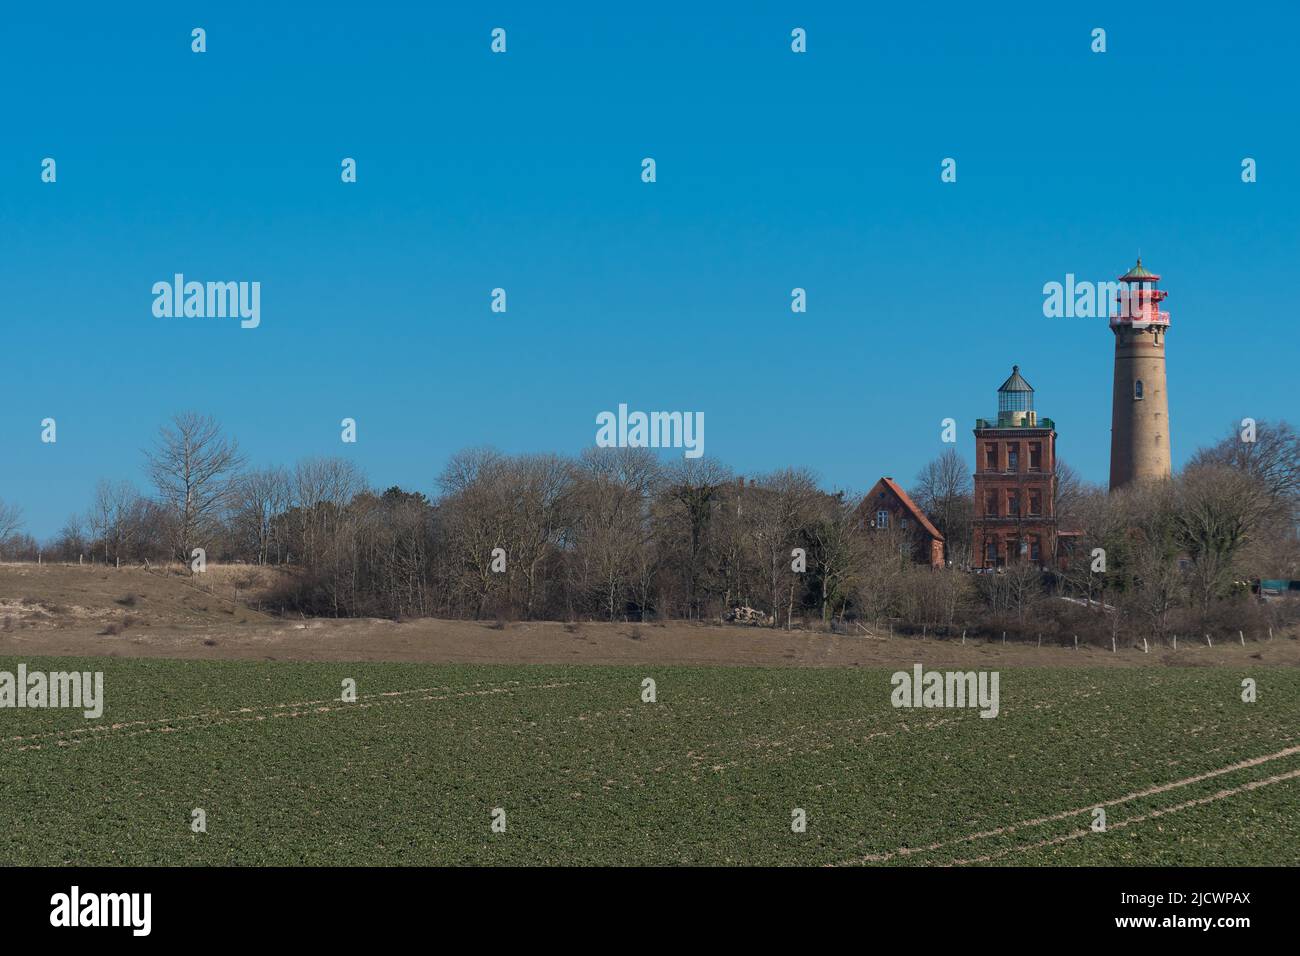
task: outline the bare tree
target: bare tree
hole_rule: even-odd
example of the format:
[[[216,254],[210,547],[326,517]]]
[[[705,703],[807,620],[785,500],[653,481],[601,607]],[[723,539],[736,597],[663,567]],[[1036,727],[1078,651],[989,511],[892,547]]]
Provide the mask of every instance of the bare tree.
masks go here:
[[[574,483],[573,472],[568,462],[556,455],[523,456],[511,461],[507,470],[507,479],[514,490],[512,516],[508,524],[508,556],[518,570],[523,583],[522,610],[526,618],[534,617],[544,596],[545,582],[543,572],[549,559],[567,543]]]
[[[139,533],[143,531],[141,495],[131,482],[101,480],[97,483],[91,513],[91,523],[100,539],[105,563],[115,563],[125,556],[129,559]]]
[[[67,520],[53,542],[53,549],[60,559],[67,561],[79,560],[91,548],[91,544],[86,535],[86,519],[79,515],[73,513]]]
[[[1300,502],[1300,438],[1289,423],[1282,421],[1276,424],[1260,421],[1255,424],[1253,434],[1233,425],[1228,436],[1214,446],[1198,450],[1189,463],[1188,471],[1211,465],[1224,465],[1246,473],[1258,479],[1275,500],[1286,503],[1293,510]]]
[[[349,511],[348,505],[368,488],[365,476],[357,465],[349,460],[335,457],[305,459],[295,466],[292,480],[294,507],[289,529],[307,579],[310,603],[326,605],[336,615],[341,613],[347,604],[354,602],[358,577],[357,533],[361,510]]]
[[[858,511],[862,495],[841,492],[814,501],[812,506],[816,514],[808,523],[807,534],[813,546],[820,587],[821,614],[823,623],[829,623],[836,603],[842,608],[848,600],[854,575],[861,571],[866,558],[866,552]]]
[[[665,477],[664,496],[667,500],[661,516],[664,527],[661,544],[663,552],[676,558],[683,579],[685,616],[689,619],[700,617],[709,567],[709,536],[716,510],[725,491],[733,479],[729,470],[724,466],[707,458],[689,459],[683,458],[669,466]]]
[[[1056,519],[1058,527],[1064,529],[1074,529],[1079,521],[1078,510],[1086,495],[1095,490],[1094,486],[1086,484],[1074,468],[1064,461],[1058,459],[1056,463],[1056,473],[1053,488],[1053,514]]]
[[[237,533],[254,546],[257,564],[266,564],[270,558],[273,541],[278,546],[275,518],[287,510],[292,499],[290,477],[284,469],[276,467],[256,470],[240,476],[235,481],[231,496],[232,522]]]
[[[1123,517],[1131,545],[1126,570],[1129,577],[1126,603],[1149,623],[1156,637],[1163,639],[1169,630],[1170,613],[1177,607],[1184,592],[1183,576],[1178,567],[1178,544],[1175,531],[1176,513],[1176,487],[1173,482],[1159,481],[1139,485],[1117,498],[1118,510]]]
[[[898,522],[890,521],[887,527],[864,526],[860,528],[861,555],[854,567],[854,572],[845,583],[850,588],[856,605],[865,616],[878,623],[880,618],[899,608],[899,597],[912,566],[915,543],[913,535],[899,526]]]
[[[1013,561],[1003,572],[995,576],[1004,579],[1006,586],[1007,611],[1015,614],[1018,622],[1023,625],[1026,615],[1044,596],[1042,571],[1030,561]]]
[[[1250,473],[1222,465],[1205,465],[1185,472],[1177,484],[1173,523],[1175,538],[1190,558],[1192,588],[1203,619],[1207,618],[1215,598],[1226,594],[1238,571],[1237,556],[1260,523],[1272,510],[1273,500],[1265,483]]]
[[[574,533],[575,551],[575,570],[586,594],[593,598],[609,620],[615,620],[623,607],[643,549],[652,546],[649,522],[649,501],[661,481],[662,473],[658,461],[647,448],[620,448],[616,449],[587,449],[580,460],[576,496],[577,510]]]
[[[23,525],[22,512],[20,508],[0,500],[0,549],[6,554],[12,550],[16,550],[15,546],[18,533]]]
[[[781,603],[786,603],[787,628],[791,623],[795,592],[798,578],[792,567],[792,550],[804,542],[800,532],[806,527],[814,501],[819,493],[813,476],[805,470],[786,469],[758,479],[754,487],[754,506],[748,511],[748,523],[757,553],[757,565],[762,568],[766,588],[772,610],[772,626],[777,627]]]
[[[965,459],[951,446],[923,467],[917,476],[911,496],[919,507],[925,512],[944,536],[951,560],[965,555],[971,538],[974,512],[973,485],[970,471]],[[953,560],[954,567],[959,565]]]
[[[210,533],[231,493],[231,480],[244,461],[234,440],[227,438],[214,418],[194,412],[185,412],[175,416],[170,424],[162,426],[154,448],[146,452],[149,475],[175,519],[175,551],[182,561],[189,559],[192,549],[206,534]]]
[[[1095,601],[1105,605],[1107,594],[1121,586],[1121,572],[1130,543],[1125,512],[1122,503],[1125,492],[1110,495],[1098,488],[1089,488],[1081,494],[1073,509],[1072,525],[1081,534],[1063,572],[1066,581],[1076,593],[1082,594],[1089,603]]]
[[[439,479],[444,495],[440,510],[448,547],[448,573],[456,599],[472,610],[474,618],[481,618],[496,591],[508,591],[507,575],[514,575],[516,562],[509,553],[510,533],[515,502],[508,477],[508,460],[493,449],[473,449],[456,454],[448,463]],[[492,571],[493,551],[497,548],[507,549],[505,575]]]

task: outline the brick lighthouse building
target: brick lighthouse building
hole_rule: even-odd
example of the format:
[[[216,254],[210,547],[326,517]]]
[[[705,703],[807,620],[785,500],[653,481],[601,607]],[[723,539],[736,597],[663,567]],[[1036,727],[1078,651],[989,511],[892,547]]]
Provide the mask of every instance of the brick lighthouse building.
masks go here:
[[[979,418],[974,431],[976,444],[976,467],[974,476],[975,512],[972,546],[972,567],[993,568],[1024,560],[1040,567],[1052,564],[1056,549],[1055,484],[1056,480],[1055,429],[1052,419],[1039,419],[1034,408],[1033,389],[1013,365],[1012,374],[998,390],[998,419],[994,422]]]
[[[1121,289],[1118,313],[1109,320],[1115,339],[1111,453],[1109,486],[1112,491],[1136,481],[1168,477],[1171,473],[1171,452],[1166,379],[1165,340],[1169,324],[1169,314],[1159,310],[1159,304],[1168,294],[1156,288],[1161,277],[1143,268],[1140,257],[1136,265],[1118,280],[1125,286]]]

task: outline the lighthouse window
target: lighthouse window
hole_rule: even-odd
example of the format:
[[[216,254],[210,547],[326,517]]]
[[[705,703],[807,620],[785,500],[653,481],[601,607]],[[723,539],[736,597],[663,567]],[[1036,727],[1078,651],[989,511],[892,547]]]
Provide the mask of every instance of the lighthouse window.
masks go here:
[[[1134,387],[1134,397],[1137,401],[1143,399],[1143,384],[1142,380],[1136,380]]]

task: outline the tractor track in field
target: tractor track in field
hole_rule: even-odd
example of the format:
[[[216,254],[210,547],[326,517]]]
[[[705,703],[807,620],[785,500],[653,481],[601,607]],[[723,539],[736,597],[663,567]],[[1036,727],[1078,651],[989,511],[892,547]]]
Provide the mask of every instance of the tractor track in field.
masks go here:
[[[48,746],[66,747],[103,739],[119,739],[153,733],[176,733],[238,723],[257,722],[274,719],[370,708],[393,703],[405,704],[507,694],[522,690],[547,689],[576,686],[585,682],[573,681],[530,684],[514,681],[505,684],[447,694],[433,694],[434,690],[451,690],[450,686],[383,692],[359,696],[355,703],[335,699],[264,705],[198,714],[118,723],[104,727],[78,728],[5,738],[0,743],[20,746],[0,747],[0,753],[44,749]],[[40,739],[46,743],[28,743]],[[425,694],[421,698],[410,695]]]
[[[1256,780],[1203,797],[1196,798],[1108,825],[1104,832],[1108,833],[1187,809],[1194,808],[1257,789],[1300,777],[1300,768],[1287,772]],[[1094,834],[1090,829],[1072,831],[1054,838],[1020,845],[980,857],[951,861],[945,865],[962,866],[995,861],[1015,853],[1058,845]]]
[[[1250,769],[1268,762],[1300,754],[1300,746],[1292,746],[1273,753],[1240,761],[1230,765],[1085,806],[917,847],[901,847],[881,854],[870,854],[828,865],[835,866],[862,865],[887,862],[894,859],[912,856],[1007,834],[1021,830],[1057,822],[1088,813],[1097,807],[1106,808],[1157,795],[1240,770]],[[1183,809],[1189,808],[1299,776],[1300,769],[1218,792],[1210,797],[1199,798],[1110,825],[1106,831],[1114,830]],[[1064,836],[1026,844],[987,856],[951,862],[948,866],[989,861],[1022,850],[1049,846],[1094,832],[1086,828]],[[1283,738],[1291,741],[1296,737]]]

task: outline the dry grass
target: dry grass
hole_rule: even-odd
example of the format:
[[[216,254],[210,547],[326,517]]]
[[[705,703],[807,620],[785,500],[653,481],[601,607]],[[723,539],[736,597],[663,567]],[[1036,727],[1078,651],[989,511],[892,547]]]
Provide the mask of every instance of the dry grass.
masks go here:
[[[243,566],[213,566],[197,579],[178,565],[168,569],[108,568],[101,566],[0,564],[0,643],[12,654],[110,654],[147,657],[361,661],[416,661],[436,663],[693,664],[823,667],[935,666],[1032,667],[1300,666],[1300,635],[1295,628],[1276,632],[1274,641],[1216,642],[1213,648],[1182,642],[1178,651],[1152,644],[1150,649],[1083,646],[1078,650],[1058,646],[910,637],[855,631],[845,634],[726,625],[715,622],[657,622],[652,626],[615,622],[537,622],[352,619],[286,619],[259,612],[243,603],[257,592],[240,584],[240,601],[234,600],[236,581],[274,581],[275,571]]]
[[[229,623],[232,617],[243,623],[266,622],[273,618],[248,606],[274,581],[274,571],[237,565],[211,565],[203,575],[192,575],[185,566],[115,568],[103,565],[0,563],[0,615],[13,618],[12,630],[66,629],[70,627],[120,625],[127,616],[138,627],[192,626],[218,622]]]

